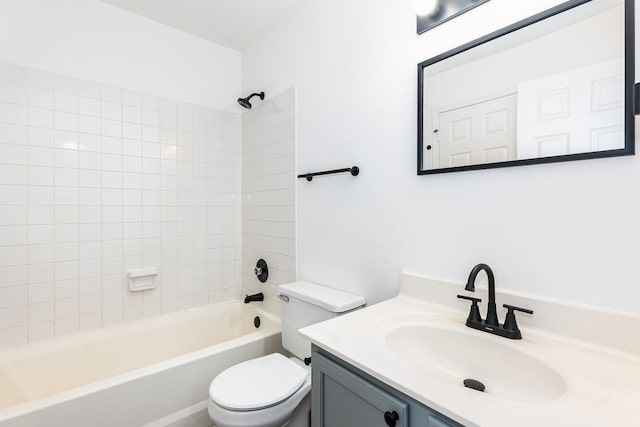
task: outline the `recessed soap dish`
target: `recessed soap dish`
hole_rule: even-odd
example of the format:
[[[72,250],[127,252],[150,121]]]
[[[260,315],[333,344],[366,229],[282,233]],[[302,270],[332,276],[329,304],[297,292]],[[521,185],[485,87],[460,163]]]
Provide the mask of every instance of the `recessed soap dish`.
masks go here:
[[[158,273],[158,268],[143,268],[137,269],[129,270],[127,274],[128,278],[129,286],[130,291],[135,292],[153,289],[157,287],[157,284],[155,283],[155,279]]]

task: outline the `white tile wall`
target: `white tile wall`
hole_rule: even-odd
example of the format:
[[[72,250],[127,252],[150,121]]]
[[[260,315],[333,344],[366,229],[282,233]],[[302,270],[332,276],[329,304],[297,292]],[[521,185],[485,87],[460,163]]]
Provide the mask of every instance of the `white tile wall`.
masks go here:
[[[241,192],[240,116],[141,93],[0,62],[0,348],[128,321],[240,297]],[[158,289],[141,293],[129,293],[125,277],[127,269],[152,266],[160,269]]]
[[[261,292],[265,294],[264,308],[273,313],[279,315],[279,305],[277,285],[296,280],[295,165],[295,89],[291,88],[279,95],[255,106],[252,110],[243,115],[242,126],[243,138],[242,161],[242,279],[243,294]],[[269,267],[269,276],[266,284],[261,284],[252,272],[259,258],[265,259]]]

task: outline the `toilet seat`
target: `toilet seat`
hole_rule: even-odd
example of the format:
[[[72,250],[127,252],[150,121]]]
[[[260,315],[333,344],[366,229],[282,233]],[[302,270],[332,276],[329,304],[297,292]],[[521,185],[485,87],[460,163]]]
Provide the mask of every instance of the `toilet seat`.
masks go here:
[[[265,356],[247,361],[233,366],[220,373],[212,382],[209,389],[210,398],[219,407],[234,411],[253,411],[271,407],[279,404],[286,400],[299,390],[309,376],[309,372],[299,365],[278,353],[274,353]]]
[[[236,411],[223,408],[219,406],[210,398],[208,402],[208,412],[210,417],[214,422],[217,427],[281,427],[287,423],[298,410],[304,413],[309,411],[310,405],[311,375],[308,376],[304,383],[291,397],[277,405],[270,407],[257,410],[247,411]]]

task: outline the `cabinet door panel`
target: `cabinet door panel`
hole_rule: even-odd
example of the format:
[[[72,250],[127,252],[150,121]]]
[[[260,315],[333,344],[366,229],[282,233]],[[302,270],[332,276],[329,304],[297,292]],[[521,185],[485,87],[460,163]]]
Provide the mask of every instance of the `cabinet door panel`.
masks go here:
[[[428,418],[429,423],[428,424],[429,427],[455,427],[455,425],[451,423],[433,415],[429,415]]]
[[[384,427],[388,425],[385,419],[385,412],[395,412],[399,415],[395,425],[397,427],[408,427],[408,408],[407,404],[387,393],[325,358],[314,355],[313,384],[314,390],[312,404],[313,427]]]

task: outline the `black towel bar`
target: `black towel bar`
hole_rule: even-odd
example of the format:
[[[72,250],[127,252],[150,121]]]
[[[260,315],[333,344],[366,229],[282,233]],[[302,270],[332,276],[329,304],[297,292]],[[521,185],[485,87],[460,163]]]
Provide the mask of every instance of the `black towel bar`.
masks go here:
[[[358,176],[360,171],[358,166],[352,166],[354,167],[326,171],[318,172],[311,173],[301,174],[296,177],[300,178],[304,178],[308,181],[312,181],[313,177],[315,176],[332,174],[349,172],[353,176]]]

